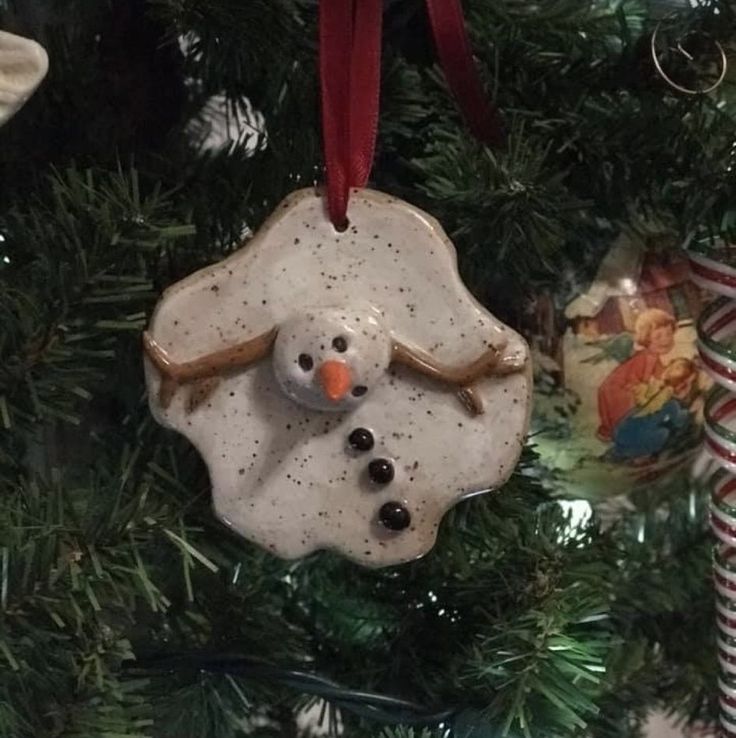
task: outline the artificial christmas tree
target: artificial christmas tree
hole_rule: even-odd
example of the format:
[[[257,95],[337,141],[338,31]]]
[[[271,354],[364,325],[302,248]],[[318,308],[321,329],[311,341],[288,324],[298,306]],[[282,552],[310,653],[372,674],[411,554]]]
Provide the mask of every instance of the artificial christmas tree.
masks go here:
[[[637,735],[649,709],[666,707],[685,720],[713,723],[717,714],[717,666],[705,494],[680,474],[661,490],[638,492],[627,511],[603,530],[596,514],[577,521],[558,502],[532,436],[515,473],[498,493],[464,500],[443,519],[434,549],[419,561],[379,570],[365,569],[328,552],[287,563],[229,533],[212,512],[208,472],[190,443],[153,422],[147,408],[140,339],[162,290],[246,242],[288,192],[323,182],[316,47],[318,3],[313,0],[114,0],[106,5],[64,0],[56,3],[9,2],[0,11],[0,28],[42,42],[52,62],[48,78],[22,111],[0,130],[0,346],[0,736],[178,736],[297,735],[309,700],[322,701],[325,728],[347,735],[473,735],[618,737]],[[592,279],[617,233],[636,218],[664,224],[676,250],[697,235],[729,237],[732,226],[734,110],[728,69],[723,84],[705,95],[687,95],[663,80],[651,58],[651,34],[673,9],[687,53],[709,65],[713,38],[730,54],[736,29],[729,2],[562,1],[551,3],[469,0],[464,4],[473,48],[487,92],[504,116],[507,142],[477,140],[458,114],[440,69],[425,5],[417,0],[384,2],[381,114],[371,185],[433,214],[458,248],[460,272],[474,295],[506,324],[524,333],[530,296],[555,289],[583,261]],[[659,62],[680,85],[700,89],[712,70],[683,64],[676,44]],[[224,114],[230,139],[212,136]]]

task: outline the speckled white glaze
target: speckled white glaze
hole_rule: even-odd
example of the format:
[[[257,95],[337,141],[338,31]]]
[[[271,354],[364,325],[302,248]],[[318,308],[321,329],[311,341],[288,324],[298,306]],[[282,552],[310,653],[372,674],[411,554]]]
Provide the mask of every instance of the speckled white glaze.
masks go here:
[[[521,450],[528,427],[531,381],[527,345],[520,336],[494,318],[472,298],[458,276],[455,251],[436,221],[407,203],[371,190],[354,191],[350,200],[348,230],[337,233],[325,215],[323,199],[312,189],[292,193],[249,243],[224,261],[193,274],[165,292],[149,326],[152,337],[177,362],[185,362],[250,338],[277,326],[280,332],[272,355],[247,369],[227,373],[208,400],[189,413],[183,391],[176,394],[167,409],[159,405],[159,372],[146,362],[151,409],[161,423],[184,434],[201,451],[210,471],[216,513],[233,529],[284,558],[295,558],[321,548],[335,549],[357,562],[372,566],[396,564],[422,556],[432,547],[442,515],[463,496],[498,487],[510,476]],[[392,339],[419,348],[446,365],[468,364],[492,344],[524,366],[510,375],[485,377],[474,384],[486,412],[473,417],[448,386],[401,366],[387,364]],[[353,385],[365,382],[368,391],[357,399],[351,393],[329,410],[312,410],[315,385],[310,377],[299,379],[298,353],[311,353],[316,368],[324,361],[342,361],[350,366]],[[412,517],[404,531],[390,531],[378,521],[378,509],[389,500],[401,503]],[[368,479],[367,467],[372,458],[392,459],[396,476],[390,484],[378,485]],[[347,442],[352,429],[369,428],[376,442],[370,451],[354,451]],[[337,330],[348,339],[348,350],[337,353],[331,345]],[[297,330],[311,314],[322,329]],[[285,376],[300,386],[285,393]],[[360,318],[371,328],[360,329]]]
[[[48,58],[44,48],[34,41],[0,30],[0,127],[16,113],[35,90],[44,77],[48,69]]]

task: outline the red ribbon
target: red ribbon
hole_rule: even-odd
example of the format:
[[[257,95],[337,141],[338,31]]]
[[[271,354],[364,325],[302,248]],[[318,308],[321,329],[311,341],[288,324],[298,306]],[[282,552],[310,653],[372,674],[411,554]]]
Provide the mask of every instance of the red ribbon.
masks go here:
[[[331,221],[340,230],[347,224],[346,214],[350,187],[363,187],[368,179],[374,154],[378,119],[380,75],[382,0],[320,0],[320,67],[323,139],[327,176],[328,209]]]
[[[503,126],[498,111],[486,95],[473,56],[464,21],[463,12],[460,0],[427,0],[428,13],[440,62],[449,87],[471,132],[482,142],[495,146],[502,145],[504,138]]]
[[[330,219],[337,229],[344,229],[347,224],[347,207],[350,188],[366,186],[374,155],[378,120],[380,77],[382,0],[320,0],[319,29],[323,142],[327,176],[327,202]],[[459,0],[427,0],[430,21],[441,65],[449,86],[472,133],[483,142],[496,145],[504,139],[498,112],[486,97],[474,62]]]

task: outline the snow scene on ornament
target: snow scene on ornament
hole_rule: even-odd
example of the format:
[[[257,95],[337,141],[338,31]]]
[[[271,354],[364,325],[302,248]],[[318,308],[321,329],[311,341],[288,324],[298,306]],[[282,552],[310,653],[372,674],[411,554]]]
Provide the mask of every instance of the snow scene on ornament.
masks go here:
[[[237,532],[284,558],[295,558],[322,548],[331,548],[362,564],[379,567],[420,557],[432,548],[443,513],[463,498],[500,487],[512,473],[527,435],[532,372],[526,342],[477,303],[459,278],[455,250],[435,220],[401,200],[365,189],[352,191],[346,229],[338,232],[328,219],[322,194],[310,188],[290,195],[250,242],[224,261],[201,270],[167,290],[156,309],[145,339],[147,380],[151,409],[159,422],[184,434],[198,449],[209,467],[216,513]]]
[[[687,261],[668,237],[644,235],[628,231],[621,233],[603,259],[592,281],[575,287],[575,295],[539,295],[531,311],[531,329],[535,371],[534,439],[543,461],[566,494],[596,501],[629,493],[685,473],[698,449],[705,389],[710,385],[697,357],[695,322],[703,304],[704,294],[690,281]]]

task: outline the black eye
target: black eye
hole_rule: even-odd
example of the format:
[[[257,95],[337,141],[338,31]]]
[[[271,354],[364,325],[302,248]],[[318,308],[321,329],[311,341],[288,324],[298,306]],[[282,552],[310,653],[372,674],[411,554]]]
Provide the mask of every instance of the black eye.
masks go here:
[[[356,385],[352,390],[352,396],[359,397],[365,395],[367,391],[367,387],[363,385]]]
[[[314,363],[312,358],[309,354],[303,353],[298,356],[298,363],[300,367],[303,371],[310,371],[313,367]]]
[[[344,353],[347,349],[348,345],[346,338],[339,336],[334,338],[332,342],[332,346],[336,351],[340,353]]]

